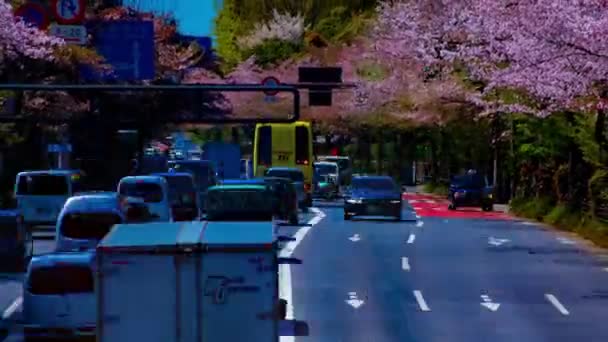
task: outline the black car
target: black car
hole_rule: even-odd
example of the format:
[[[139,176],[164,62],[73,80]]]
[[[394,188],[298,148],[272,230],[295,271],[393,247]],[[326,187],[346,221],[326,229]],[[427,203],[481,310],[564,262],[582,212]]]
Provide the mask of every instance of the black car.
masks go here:
[[[493,187],[489,185],[486,177],[470,171],[467,174],[453,177],[449,188],[448,197],[450,203],[448,209],[455,210],[459,207],[480,207],[485,211],[493,211]]]
[[[351,186],[345,195],[344,210],[344,219],[347,220],[354,216],[392,216],[397,220],[401,220],[402,200],[401,192],[398,186],[391,177],[385,176],[357,176],[352,178]]]

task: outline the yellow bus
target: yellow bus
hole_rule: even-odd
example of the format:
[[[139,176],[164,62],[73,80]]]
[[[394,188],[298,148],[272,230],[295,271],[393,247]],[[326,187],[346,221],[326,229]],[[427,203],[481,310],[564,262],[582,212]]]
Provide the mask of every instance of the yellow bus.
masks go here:
[[[270,167],[294,167],[299,169],[303,172],[307,206],[312,206],[313,176],[313,154],[312,131],[311,123],[304,121],[298,121],[294,123],[282,124],[256,124],[254,141],[253,168],[255,177],[262,177],[266,169]]]

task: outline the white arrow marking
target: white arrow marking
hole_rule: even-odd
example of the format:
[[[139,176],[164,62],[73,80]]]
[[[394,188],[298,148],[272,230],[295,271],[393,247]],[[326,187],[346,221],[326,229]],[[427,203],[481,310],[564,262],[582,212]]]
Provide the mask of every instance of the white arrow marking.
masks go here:
[[[413,292],[417,302],[421,310],[427,312],[427,311],[431,311],[422,295],[421,291],[417,290],[413,291]]]
[[[416,237],[415,234],[410,234],[408,239],[407,242],[409,244],[415,243],[414,242]]]
[[[421,227],[425,224],[423,223],[425,222],[421,221],[418,220],[416,224],[416,227]]]
[[[495,303],[481,303],[481,305],[489,309],[489,310],[494,312],[497,311],[500,305],[501,304]]]
[[[545,294],[545,298],[563,315],[569,315],[569,311],[564,307],[554,295],[550,294]]]
[[[349,295],[349,299],[344,301],[350,305],[354,308],[357,309],[363,305],[364,303],[364,301],[357,298],[356,292],[349,292],[348,295]]]
[[[350,240],[354,242],[360,241],[361,240],[359,234],[355,234],[351,237],[349,237],[349,241]]]
[[[408,258],[404,257],[402,257],[402,269],[405,271],[410,271],[410,266]]]
[[[483,302],[481,303],[480,304],[488,309],[493,312],[497,311],[500,306],[500,304],[498,303],[493,303],[491,299],[488,295],[485,294],[480,296]]]
[[[505,243],[511,241],[508,239],[499,239],[492,237],[491,236],[488,240],[488,242],[490,245],[499,246]]]

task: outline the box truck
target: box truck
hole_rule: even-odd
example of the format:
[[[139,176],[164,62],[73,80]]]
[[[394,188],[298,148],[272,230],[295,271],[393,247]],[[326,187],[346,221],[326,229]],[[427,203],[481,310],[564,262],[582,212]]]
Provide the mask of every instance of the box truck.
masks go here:
[[[278,264],[282,261],[277,256],[276,240],[271,222],[256,222],[204,221],[200,222],[156,223],[116,225],[98,245],[96,254],[97,342],[124,342],[131,341],[164,342],[279,341],[279,330],[288,331],[282,335],[303,336],[309,334],[304,322],[292,322],[293,330],[284,327],[285,302],[278,298]]]

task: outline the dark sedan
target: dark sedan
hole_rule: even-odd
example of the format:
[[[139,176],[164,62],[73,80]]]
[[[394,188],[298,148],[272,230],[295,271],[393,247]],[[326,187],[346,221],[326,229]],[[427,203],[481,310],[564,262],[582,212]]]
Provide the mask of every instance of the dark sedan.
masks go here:
[[[485,211],[493,211],[493,188],[488,183],[486,177],[473,172],[470,172],[464,175],[453,177],[449,188],[448,199],[450,200],[449,209],[454,210],[460,207],[480,207]]]
[[[348,221],[351,217],[358,216],[390,216],[395,218],[395,220],[401,220],[402,198],[400,190],[398,186],[391,177],[385,176],[358,176],[352,178],[351,186],[345,197],[344,208],[344,219]]]

